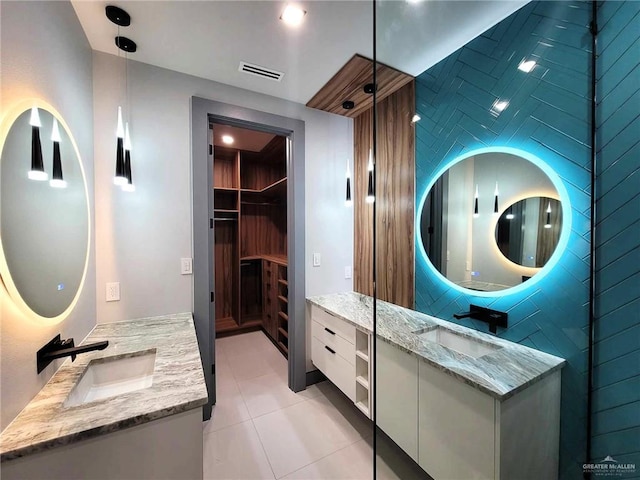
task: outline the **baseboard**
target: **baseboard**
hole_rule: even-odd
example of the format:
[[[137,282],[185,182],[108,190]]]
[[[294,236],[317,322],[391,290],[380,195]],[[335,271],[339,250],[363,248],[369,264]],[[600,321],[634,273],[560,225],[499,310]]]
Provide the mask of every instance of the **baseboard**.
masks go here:
[[[319,383],[327,379],[325,375],[319,370],[315,370],[308,372],[306,372],[306,385],[307,387],[317,383]]]

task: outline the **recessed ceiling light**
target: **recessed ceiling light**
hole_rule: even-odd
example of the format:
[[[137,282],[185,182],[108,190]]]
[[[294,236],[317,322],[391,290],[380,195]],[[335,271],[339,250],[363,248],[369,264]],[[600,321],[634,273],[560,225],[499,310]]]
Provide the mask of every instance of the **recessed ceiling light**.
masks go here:
[[[280,19],[288,25],[296,27],[302,23],[303,19],[307,12],[295,4],[288,4],[282,13]]]
[[[421,118],[418,114],[414,114],[411,120],[411,123],[414,124],[421,120]]]
[[[526,73],[530,73],[532,71],[536,64],[536,62],[532,60],[528,60],[530,61],[523,61],[518,67],[518,69]]]
[[[234,139],[232,136],[228,135],[223,135],[222,138],[222,142],[228,145],[233,144],[234,140]]]

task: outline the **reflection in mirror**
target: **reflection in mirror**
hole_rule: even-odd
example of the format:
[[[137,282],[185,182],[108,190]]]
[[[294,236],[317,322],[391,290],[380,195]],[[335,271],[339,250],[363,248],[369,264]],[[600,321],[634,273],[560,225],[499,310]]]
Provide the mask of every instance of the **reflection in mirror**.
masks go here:
[[[2,280],[14,301],[32,314],[49,319],[57,318],[70,309],[78,295],[86,272],[89,240],[89,206],[84,176],[77,148],[62,119],[39,107],[39,132],[44,171],[50,179],[62,181],[64,171],[64,189],[60,182],[34,181],[31,173],[33,144],[32,139],[34,126],[30,123],[32,110],[27,110],[18,115],[8,129],[3,124],[3,131],[8,131],[4,140],[0,162],[0,180],[1,268]]]
[[[464,288],[479,291],[499,291],[522,283],[537,273],[551,255],[557,244],[561,228],[561,204],[556,199],[559,195],[552,182],[542,170],[530,161],[516,155],[495,151],[467,157],[453,164],[433,184],[423,203],[421,213],[420,235],[425,254],[436,269],[450,281]],[[511,229],[499,226],[499,218],[507,222],[513,221],[514,229],[525,211],[533,233],[516,233]],[[519,220],[507,220],[507,215],[523,207]],[[542,238],[552,237],[553,241],[538,240],[538,224],[542,225]],[[551,228],[545,229],[549,205],[549,219]],[[520,200],[529,197],[537,197],[529,203]],[[541,207],[539,197],[546,198]],[[502,254],[512,250],[519,253]],[[496,248],[501,244],[505,250]]]
[[[562,214],[560,202],[556,199],[543,197],[531,197],[519,201],[509,206],[501,215],[495,228],[495,238],[499,249],[505,257],[514,263],[522,266],[538,268],[543,267],[552,255],[558,243],[562,224]]]

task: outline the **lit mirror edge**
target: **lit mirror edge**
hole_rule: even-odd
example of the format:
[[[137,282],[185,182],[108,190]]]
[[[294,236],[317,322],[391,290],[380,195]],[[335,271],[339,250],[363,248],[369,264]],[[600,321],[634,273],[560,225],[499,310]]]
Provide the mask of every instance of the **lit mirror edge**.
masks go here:
[[[0,122],[0,155],[3,150],[8,135],[11,128],[20,115],[34,107],[46,111],[58,120],[59,126],[64,128],[71,142],[78,161],[82,178],[85,196],[87,220],[87,237],[86,254],[82,276],[76,293],[69,305],[63,312],[54,317],[44,317],[33,311],[22,297],[14,283],[5,256],[0,231],[0,280],[9,297],[26,319],[40,325],[56,325],[66,319],[76,306],[83,290],[87,274],[90,255],[91,237],[91,222],[89,194],[83,162],[77,144],[69,126],[58,111],[50,104],[40,98],[32,98],[19,101],[7,108]]]
[[[568,193],[559,175],[545,162],[535,155],[517,148],[501,146],[492,146],[466,151],[462,153],[436,171],[427,185],[416,210],[415,225],[419,225],[422,212],[428,194],[435,183],[446,171],[454,165],[472,156],[490,153],[504,153],[520,157],[531,162],[543,171],[548,177],[557,191],[562,207],[563,223],[558,243],[554,252],[543,268],[531,268],[536,274],[527,281],[515,286],[495,292],[486,292],[473,290],[462,287],[449,280],[436,269],[428,257],[423,245],[420,228],[416,228],[415,240],[422,258],[430,272],[443,283],[451,288],[469,296],[491,298],[501,297],[522,292],[532,287],[545,278],[550,271],[556,266],[563,255],[568,244],[572,226],[572,209]]]
[[[492,236],[489,242],[490,248],[492,252],[506,268],[517,269],[531,278],[526,281],[531,281],[534,275],[538,275],[544,267],[528,267],[514,262],[504,255],[504,254],[499,248],[496,238],[496,231],[499,220],[509,207],[527,199],[544,197],[558,201],[562,207],[562,201],[558,193],[545,190],[540,190],[512,197],[512,202],[505,208],[501,208],[498,214],[492,216],[489,227],[492,229]],[[554,247],[554,253],[558,249],[560,242]],[[553,253],[549,260],[545,265],[553,258]],[[565,213],[563,206],[563,217]]]

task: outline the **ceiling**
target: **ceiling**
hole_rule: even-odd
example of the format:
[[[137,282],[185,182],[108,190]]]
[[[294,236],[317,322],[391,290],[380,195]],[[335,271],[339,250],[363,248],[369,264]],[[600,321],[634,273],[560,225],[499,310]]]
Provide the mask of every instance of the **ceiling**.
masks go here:
[[[131,15],[131,27],[121,27],[121,34],[135,40],[139,51],[130,55],[131,59],[304,104],[356,53],[373,58],[372,1],[349,1],[305,0],[298,2],[307,12],[303,24],[297,28],[290,28],[278,19],[285,5],[285,1],[95,1],[71,0],[93,50],[116,55],[118,51],[113,42],[118,28],[105,17],[105,6],[111,4],[121,7]],[[378,2],[378,60],[411,75],[417,75],[527,2],[523,0],[472,1],[424,0],[416,3],[399,0]],[[285,73],[281,83],[245,74],[238,71],[241,60]]]
[[[231,148],[246,151],[259,152],[277,135],[258,131],[219,124],[214,124],[213,132],[214,136],[214,146],[230,147]],[[223,135],[230,135],[234,140],[233,144],[229,145],[225,144],[222,140]]]

